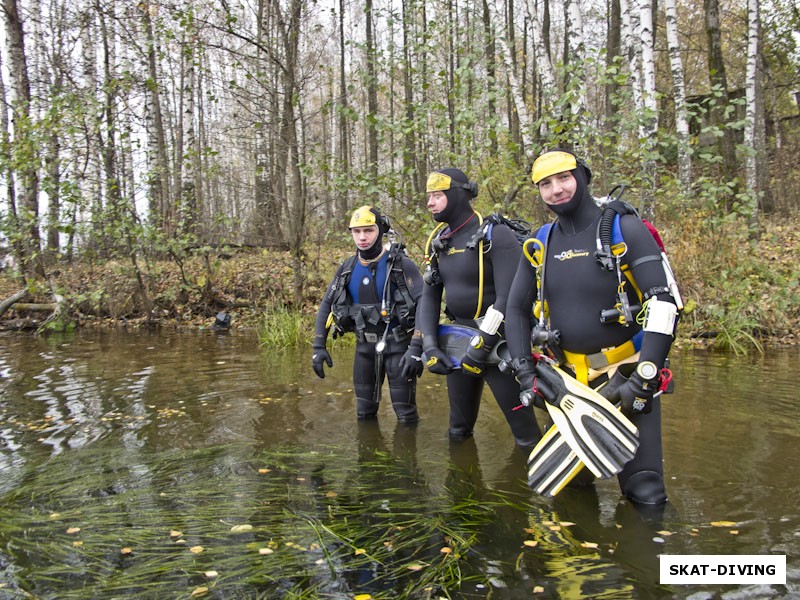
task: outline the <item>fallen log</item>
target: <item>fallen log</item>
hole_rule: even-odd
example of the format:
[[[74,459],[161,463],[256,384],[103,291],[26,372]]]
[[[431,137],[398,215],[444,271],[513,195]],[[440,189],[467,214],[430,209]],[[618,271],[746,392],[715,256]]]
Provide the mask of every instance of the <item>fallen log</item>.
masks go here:
[[[11,308],[18,311],[45,312],[54,312],[58,306],[58,303],[27,303],[19,302],[14,304]]]
[[[28,297],[28,289],[24,289],[17,292],[5,300],[0,304],[0,317],[11,307],[21,301]]]

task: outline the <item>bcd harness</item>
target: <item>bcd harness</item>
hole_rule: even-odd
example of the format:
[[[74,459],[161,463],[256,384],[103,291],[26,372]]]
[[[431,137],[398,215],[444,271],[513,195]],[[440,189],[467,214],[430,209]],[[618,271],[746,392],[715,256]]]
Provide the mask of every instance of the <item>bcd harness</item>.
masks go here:
[[[348,286],[358,258],[357,254],[349,257],[342,265],[342,270],[334,284],[331,303],[331,312],[328,325],[333,325],[333,338],[354,331],[359,341],[377,342],[381,333],[390,335],[397,341],[402,341],[408,338],[414,327],[416,305],[409,291],[402,266],[403,245],[393,242],[388,252],[386,277],[382,291],[380,304],[354,304],[348,292]],[[389,332],[390,321],[394,316],[399,324]]]
[[[465,246],[468,250],[478,250],[479,274],[478,299],[474,319],[478,319],[482,313],[483,303],[483,284],[484,272],[483,255],[491,250],[492,238],[492,232],[495,225],[507,225],[521,245],[530,234],[531,228],[529,223],[520,219],[509,219],[498,213],[492,213],[484,219],[480,214],[475,211],[479,224],[478,229]],[[439,285],[442,281],[438,266],[438,254],[446,249],[450,232],[443,231],[449,226],[444,223],[439,223],[430,234],[425,247],[425,256],[426,268],[423,278],[427,285]]]
[[[622,236],[620,221],[621,215],[633,215],[641,218],[633,207],[619,199],[624,187],[615,198],[603,204],[604,209],[597,227],[595,257],[601,269],[616,272],[618,283],[616,302],[612,308],[601,311],[600,317],[601,323],[615,323],[627,327],[635,320],[641,324],[645,313],[642,309],[659,294],[669,294],[673,299],[678,311],[684,309],[676,281],[658,233],[650,223],[642,219],[659,247],[660,255],[643,256],[630,264],[622,260],[628,250]],[[537,232],[536,237],[527,239],[523,245],[523,253],[536,270],[537,276],[538,299],[534,308],[534,315],[538,320],[531,333],[532,344],[547,349],[559,363],[572,364],[579,372],[588,369],[600,369],[631,357],[639,351],[643,335],[643,329],[622,345],[589,355],[577,354],[563,350],[560,346],[560,332],[550,329],[547,319],[548,313],[546,300],[543,296],[545,271],[545,254],[554,223],[544,224]],[[632,267],[652,261],[662,262],[668,286],[653,288],[642,292],[632,276]],[[628,282],[636,294],[638,304],[631,304],[625,288]]]

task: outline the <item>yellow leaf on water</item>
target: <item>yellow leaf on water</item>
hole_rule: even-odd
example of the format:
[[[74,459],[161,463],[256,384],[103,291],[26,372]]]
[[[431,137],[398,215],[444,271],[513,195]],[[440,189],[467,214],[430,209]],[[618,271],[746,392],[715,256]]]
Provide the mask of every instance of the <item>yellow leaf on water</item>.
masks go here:
[[[121,554],[125,555],[130,554],[133,552],[132,548],[128,547],[123,547],[120,551]]]
[[[665,531],[658,531],[657,533],[660,535],[665,536],[669,536],[673,535],[673,532]]]
[[[250,524],[242,524],[238,525],[232,526],[230,531],[234,533],[238,533],[251,531],[254,527]]]
[[[259,474],[266,474],[272,471],[270,470],[272,469],[265,468],[261,468],[257,470]]]
[[[215,578],[220,574],[216,571],[214,570],[211,570],[204,572],[205,577],[210,578]]]
[[[413,571],[418,571],[424,569],[423,565],[417,564],[419,563],[415,563],[410,565],[409,566],[408,564],[407,569]]]
[[[539,542],[534,540],[526,540],[522,543],[526,546],[530,547],[534,547],[538,546]]]
[[[534,586],[532,592],[536,594],[539,594],[544,592],[544,587],[540,586]]]
[[[561,526],[566,527],[572,526],[576,524],[574,522],[562,521],[560,523]]]
[[[49,516],[50,519],[59,519],[61,515],[59,514],[61,513],[53,512],[55,513],[51,513]]]
[[[594,542],[583,542],[581,545],[582,547],[591,549],[595,549],[599,547],[599,544]]]
[[[372,596],[369,594],[357,594],[354,596],[354,600],[371,600]]]
[[[732,530],[728,532],[732,535],[737,535],[739,534],[739,530]]]
[[[274,551],[270,548],[260,548],[259,550],[259,554],[263,555],[272,554]]]
[[[716,527],[732,527],[737,525],[737,523],[736,522],[728,521],[714,521],[710,523],[710,525]]]
[[[326,497],[330,498],[334,498],[338,496],[338,493],[333,491],[330,491],[326,493]]]
[[[66,530],[66,533],[70,535],[75,534],[81,531],[81,528],[79,527],[71,527]]]
[[[181,531],[173,530],[171,530],[169,535],[171,536],[169,537],[180,537],[183,535]]]
[[[443,546],[440,550],[441,553],[448,554],[452,553],[452,548],[445,546],[444,548]]]
[[[557,525],[553,525],[549,527],[549,530],[554,531],[561,531],[562,527]]]
[[[193,597],[199,596],[207,593],[209,588],[202,586],[201,587],[195,588],[192,592],[190,596]]]
[[[188,550],[194,554],[199,554],[203,552],[204,551],[204,547],[200,546],[193,546]]]
[[[80,541],[73,541],[72,544],[73,547],[79,547],[83,546],[84,542]]]
[[[359,555],[366,554],[366,550],[364,549],[359,548],[355,550],[354,555],[358,556]]]
[[[527,533],[532,534],[536,533],[536,530],[535,530],[531,528],[524,528],[523,531]]]

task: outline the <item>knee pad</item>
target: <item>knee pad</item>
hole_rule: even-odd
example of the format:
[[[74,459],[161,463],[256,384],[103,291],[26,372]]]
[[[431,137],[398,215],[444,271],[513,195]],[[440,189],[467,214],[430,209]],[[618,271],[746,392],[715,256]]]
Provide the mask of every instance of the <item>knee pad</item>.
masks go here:
[[[667,499],[663,477],[661,474],[655,471],[640,471],[631,475],[626,481],[622,490],[623,494],[630,500],[635,503],[648,504],[653,505],[666,503]]]

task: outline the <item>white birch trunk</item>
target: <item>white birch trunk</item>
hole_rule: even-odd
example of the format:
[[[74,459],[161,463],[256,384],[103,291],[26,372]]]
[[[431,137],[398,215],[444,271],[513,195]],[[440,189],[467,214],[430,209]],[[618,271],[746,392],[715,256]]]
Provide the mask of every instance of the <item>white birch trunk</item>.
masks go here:
[[[520,122],[520,130],[524,148],[531,149],[533,145],[533,139],[531,133],[533,121],[525,101],[524,91],[515,71],[512,59],[511,49],[508,43],[508,32],[504,31],[500,36],[495,33],[495,39],[499,42],[502,59],[505,66],[515,106]],[[494,2],[489,0],[488,4],[493,24],[509,22],[502,18]]]
[[[636,0],[620,0],[620,6],[622,22],[623,54],[627,58],[634,102],[637,109],[643,106],[642,93],[642,80],[640,64],[640,56],[641,52],[636,33],[638,30],[638,11],[636,7]],[[640,131],[640,135],[644,132]]]
[[[566,20],[566,32],[570,61],[574,68],[573,73],[574,80],[572,84],[576,92],[576,96],[571,106],[573,116],[581,115],[585,111],[586,103],[586,79],[584,66],[585,62],[585,44],[583,32],[583,23],[581,9],[578,0],[566,0],[565,10]]]
[[[748,36],[746,74],[746,103],[744,140],[746,147],[750,150],[747,154],[745,168],[747,189],[753,193],[757,193],[758,189],[756,144],[757,85],[757,63],[759,48],[759,0],[748,0]]]
[[[537,71],[540,77],[542,106],[542,112],[545,116],[550,112],[550,108],[558,96],[555,71],[549,56],[548,50],[545,46],[541,18],[540,20],[537,0],[526,0],[525,4],[529,19],[531,20],[536,58]],[[543,138],[547,136],[547,126],[546,121],[542,120],[539,133]],[[550,115],[554,118],[558,115]]]
[[[678,32],[676,0],[664,0],[666,30],[668,50],[670,61],[675,107],[679,179],[685,189],[689,186],[691,179],[692,163],[689,148],[689,127],[686,106],[686,96],[683,65],[681,55],[681,49]]]

